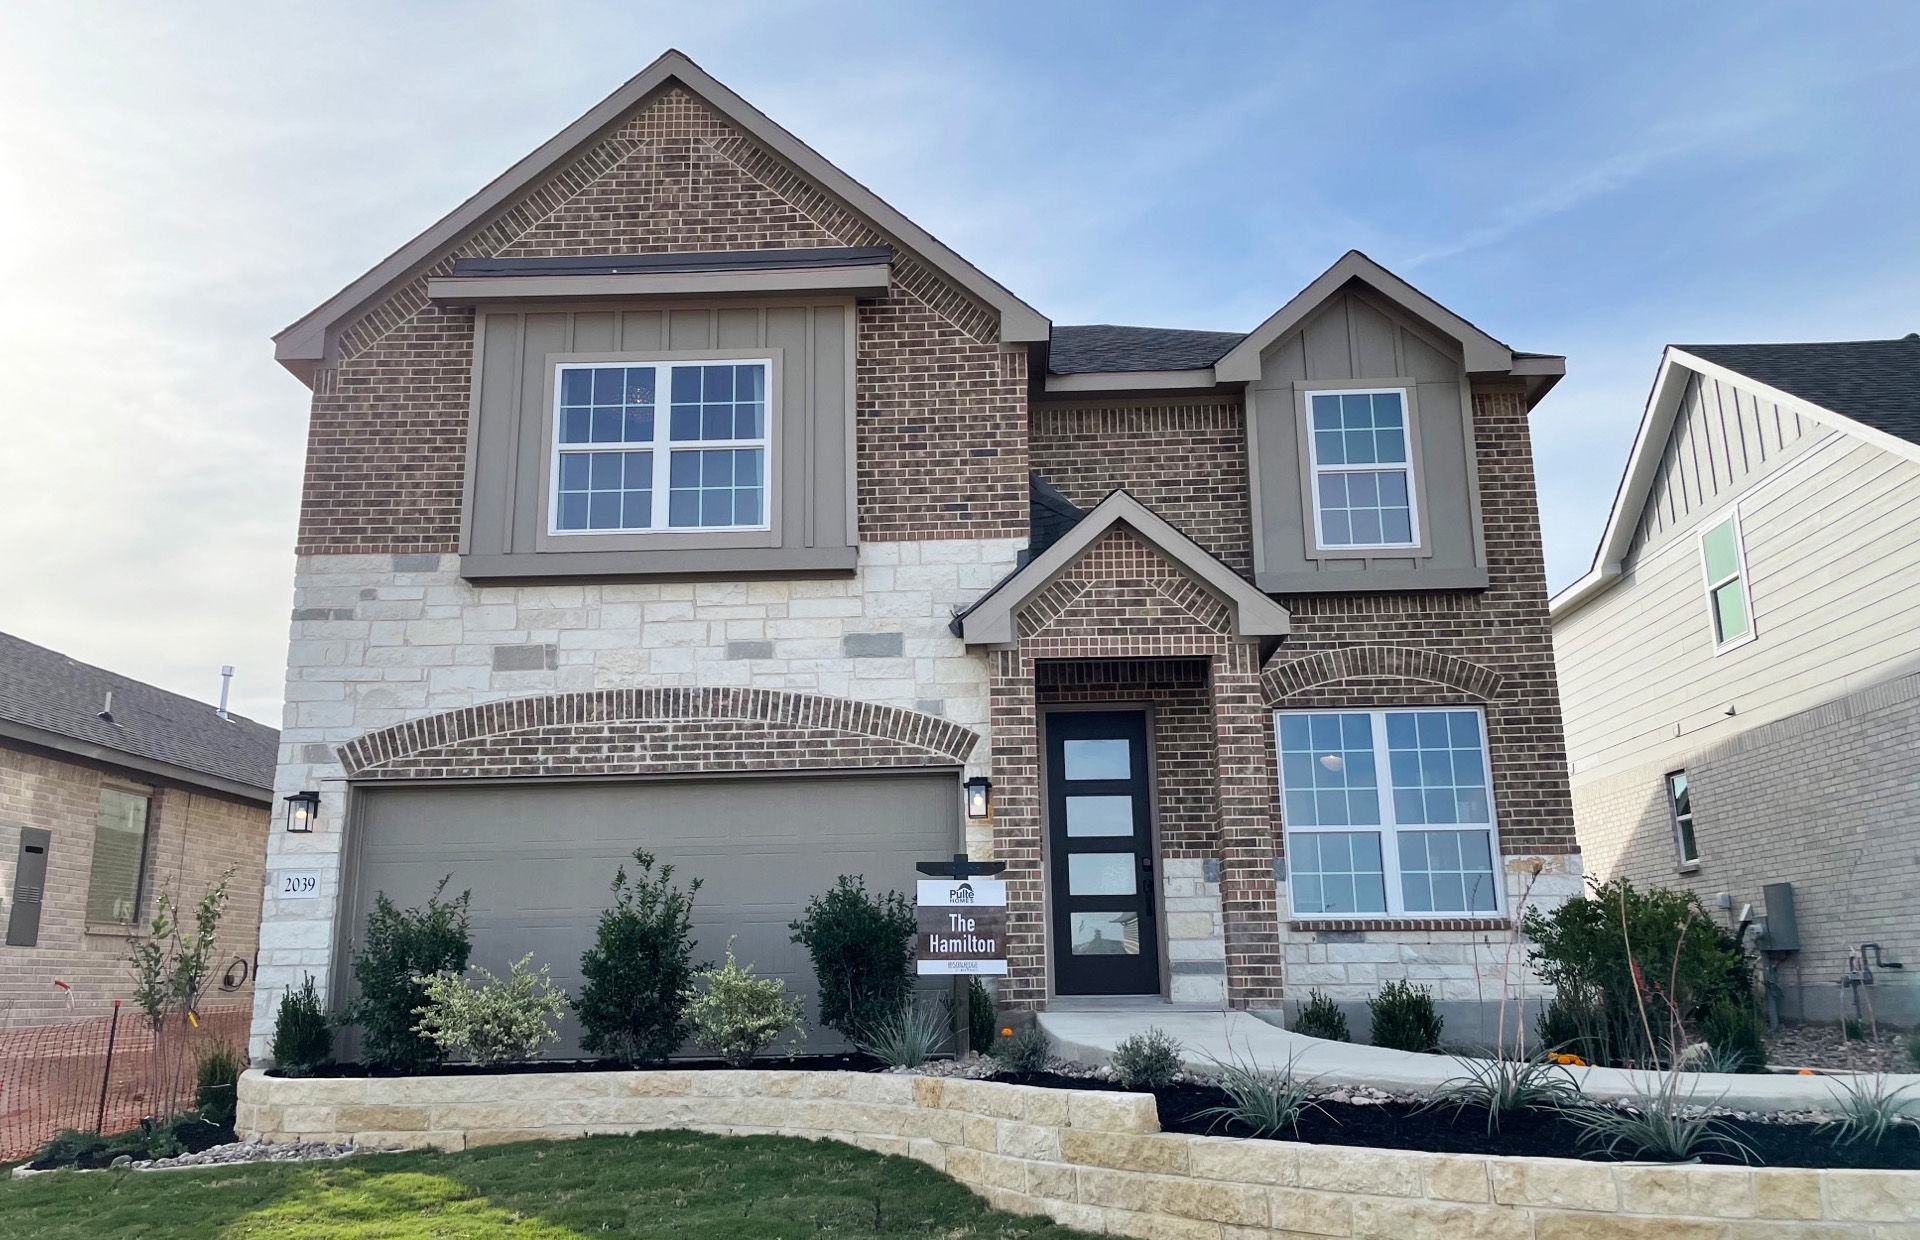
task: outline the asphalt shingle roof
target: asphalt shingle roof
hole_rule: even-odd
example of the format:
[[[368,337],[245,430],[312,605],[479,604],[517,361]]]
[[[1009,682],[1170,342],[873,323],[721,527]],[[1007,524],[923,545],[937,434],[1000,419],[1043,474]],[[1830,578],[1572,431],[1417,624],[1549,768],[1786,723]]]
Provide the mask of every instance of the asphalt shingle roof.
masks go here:
[[[1829,410],[1920,445],[1920,333],[1898,339],[1845,342],[1764,344],[1682,345],[1676,347]]]
[[[1049,373],[1065,374],[1198,369],[1208,367],[1245,337],[1242,333],[1103,325],[1053,326],[1049,359]]]
[[[277,760],[278,731],[236,715],[222,721],[215,707],[78,661],[51,650],[0,632],[0,719],[270,792]],[[108,692],[112,693],[112,722],[99,718]]]

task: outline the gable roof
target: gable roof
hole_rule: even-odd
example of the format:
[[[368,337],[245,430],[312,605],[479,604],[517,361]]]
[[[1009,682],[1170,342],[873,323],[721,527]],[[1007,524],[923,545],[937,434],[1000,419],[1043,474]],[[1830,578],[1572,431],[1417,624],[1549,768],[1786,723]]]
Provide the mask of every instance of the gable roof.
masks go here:
[[[706,104],[909,251],[999,312],[1001,339],[1006,342],[1046,341],[1051,326],[1047,319],[715,79],[676,49],[668,51],[567,127],[355,281],[275,336],[276,359],[306,382],[325,358],[332,330],[372,302],[415,276],[457,241],[530,186],[592,144],[651,93],[673,82],[701,98]]]
[[[1611,586],[1619,578],[1640,517],[1658,473],[1661,457],[1677,416],[1690,374],[1716,379],[1901,456],[1920,462],[1920,334],[1896,340],[1815,343],[1667,346],[1589,572],[1554,596],[1549,607],[1554,620],[1567,616]]]
[[[1039,553],[955,618],[954,630],[969,645],[1004,644],[1016,641],[1015,612],[1112,529],[1123,526],[1223,599],[1229,607],[1237,637],[1282,637],[1290,630],[1290,612],[1124,490],[1115,490]]]
[[[1244,337],[1242,333],[1103,325],[1055,326],[1052,330],[1048,372],[1056,375],[1198,369],[1210,366]]]
[[[234,714],[222,720],[215,707],[76,660],[13,636],[0,633],[0,736],[106,762],[266,803],[271,803],[279,732]],[[100,717],[111,692],[111,720]]]

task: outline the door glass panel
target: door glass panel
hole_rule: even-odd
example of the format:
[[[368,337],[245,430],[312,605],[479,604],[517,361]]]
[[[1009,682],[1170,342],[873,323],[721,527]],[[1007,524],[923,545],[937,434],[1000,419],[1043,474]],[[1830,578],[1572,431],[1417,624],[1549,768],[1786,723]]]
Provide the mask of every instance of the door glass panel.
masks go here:
[[[1071,854],[1068,859],[1068,880],[1069,894],[1075,896],[1131,895],[1136,891],[1135,867],[1136,859],[1132,852]]]
[[[1131,778],[1130,743],[1125,739],[1095,739],[1091,740],[1068,740],[1064,742],[1063,777],[1069,780],[1114,780]]]
[[[1067,834],[1071,837],[1124,837],[1134,833],[1133,797],[1129,796],[1069,796],[1065,798]]]
[[[1140,949],[1138,914],[1127,912],[1092,912],[1071,914],[1071,950],[1074,955],[1139,955]]]

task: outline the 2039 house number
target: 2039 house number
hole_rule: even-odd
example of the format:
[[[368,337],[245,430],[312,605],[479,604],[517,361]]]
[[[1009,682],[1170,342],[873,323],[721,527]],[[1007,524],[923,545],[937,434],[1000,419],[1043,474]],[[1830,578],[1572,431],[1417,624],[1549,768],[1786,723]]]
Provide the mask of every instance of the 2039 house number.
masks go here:
[[[319,875],[318,871],[280,871],[277,895],[282,899],[318,898],[319,894]]]

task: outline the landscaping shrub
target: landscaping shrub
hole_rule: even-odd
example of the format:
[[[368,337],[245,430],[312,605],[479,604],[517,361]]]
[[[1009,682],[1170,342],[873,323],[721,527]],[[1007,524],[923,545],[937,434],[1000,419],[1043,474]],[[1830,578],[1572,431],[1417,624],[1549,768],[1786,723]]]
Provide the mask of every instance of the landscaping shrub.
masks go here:
[[[1766,1071],[1767,1063],[1764,1025],[1760,1016],[1751,1006],[1722,1001],[1712,1007],[1698,1027],[1698,1032],[1712,1050],[1717,1064],[1724,1070],[1740,1073],[1760,1073]]]
[[[1149,1091],[1170,1086],[1179,1078],[1182,1066],[1180,1041],[1159,1029],[1150,1028],[1143,1033],[1131,1035],[1118,1043],[1111,1057],[1111,1065],[1120,1083],[1128,1089]]]
[[[1302,1035],[1346,1043],[1351,1040],[1346,1017],[1340,1007],[1327,996],[1317,990],[1309,989],[1307,1001],[1296,1015],[1293,1031]]]
[[[912,944],[916,923],[914,907],[901,893],[869,894],[861,877],[841,875],[831,891],[811,899],[802,917],[791,924],[792,941],[808,948],[819,985],[820,1022],[857,1043],[875,1022],[887,1019],[899,1010],[912,986],[913,955]]]
[[[1850,1041],[1862,1041],[1867,1039],[1867,1030],[1865,1024],[1858,1019],[1848,1018],[1842,1021],[1842,1030],[1844,1039]]]
[[[305,1077],[330,1058],[332,1047],[332,1027],[312,978],[308,974],[300,987],[287,989],[280,1002],[271,1049],[274,1064],[284,1076]]]
[[[425,1001],[417,1010],[416,1031],[436,1044],[442,1053],[463,1052],[473,1063],[484,1066],[530,1059],[542,1047],[559,1036],[551,1023],[565,1012],[565,996],[551,985],[548,965],[533,971],[530,953],[509,965],[509,976],[502,980],[481,967],[474,970],[480,981],[470,986],[458,973],[444,972],[424,978]]]
[[[978,978],[969,979],[969,1045],[973,1051],[984,1054],[992,1042],[995,1028],[995,1013],[992,994]]]
[[[1026,1076],[1045,1072],[1053,1059],[1047,1037],[1035,1022],[1018,1027],[1003,1027],[989,1053],[1003,1071],[1016,1075]]]
[[[243,1068],[240,1057],[230,1046],[220,1043],[201,1054],[197,1060],[195,1102],[199,1118],[219,1129],[232,1133],[237,1106],[237,1084]]]
[[[1438,1050],[1444,1022],[1435,1010],[1431,989],[1404,981],[1386,983],[1368,1002],[1372,1028],[1371,1041],[1376,1046],[1425,1053]]]
[[[1269,1138],[1290,1132],[1297,1134],[1298,1120],[1309,1111],[1323,1110],[1313,1099],[1312,1080],[1296,1077],[1297,1054],[1280,1073],[1267,1072],[1251,1059],[1242,1061],[1236,1057],[1213,1061],[1220,1089],[1228,1095],[1230,1103],[1198,1111],[1193,1118],[1205,1118],[1219,1124],[1240,1125],[1254,1136]]]
[[[1907,1046],[1909,1056],[1916,1068],[1920,1070],[1920,1033],[1916,1033]]]
[[[1664,1063],[1673,1047],[1685,1044],[1685,1025],[1701,1021],[1719,1003],[1751,1007],[1753,990],[1751,968],[1732,935],[1713,922],[1694,893],[1654,887],[1642,890],[1623,879],[1593,885],[1586,897],[1567,901],[1548,913],[1529,907],[1522,926],[1531,943],[1529,962],[1542,979],[1555,988],[1557,1013],[1551,1008],[1540,1032],[1547,1044],[1571,1048],[1591,1062],[1635,1066]],[[1636,967],[1645,983],[1657,992],[1643,1025],[1634,980]]]
[[[917,1068],[946,1046],[951,1036],[953,1024],[947,1003],[924,1006],[916,1005],[910,995],[907,1003],[889,1018],[875,1023],[870,1029],[869,1035],[858,1043],[859,1049],[894,1068]]]
[[[684,998],[694,975],[691,904],[702,883],[696,877],[682,891],[672,886],[673,866],[664,864],[656,873],[654,855],[639,849],[633,855],[638,870],[632,879],[622,866],[612,882],[613,904],[600,914],[595,943],[581,956],[582,987],[573,1004],[585,1031],[580,1044],[586,1052],[614,1057],[629,1065],[662,1063],[688,1038]]]
[[[439,973],[463,973],[470,953],[468,908],[470,891],[448,902],[440,898],[451,876],[442,879],[422,908],[399,910],[383,892],[377,895],[374,909],[368,916],[364,944],[350,966],[360,992],[347,1007],[346,1019],[364,1029],[362,1054],[368,1064],[407,1073],[442,1063],[446,1053],[436,1041],[417,1031],[418,1011],[426,1002],[424,978]]]
[[[701,971],[695,977],[706,984],[704,992],[689,993],[686,1011],[695,1043],[736,1068],[748,1067],[761,1051],[788,1030],[802,1035],[802,1004],[786,997],[784,980],[756,978],[750,967],[737,964],[730,939],[724,966]]]

